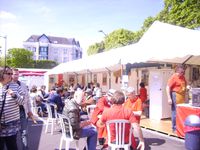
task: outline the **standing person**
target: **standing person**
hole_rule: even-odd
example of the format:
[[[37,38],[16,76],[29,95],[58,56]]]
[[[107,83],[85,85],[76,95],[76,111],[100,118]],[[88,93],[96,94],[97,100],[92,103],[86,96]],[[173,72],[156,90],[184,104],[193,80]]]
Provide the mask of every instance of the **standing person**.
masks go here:
[[[13,73],[12,80],[20,86],[23,92],[24,104],[19,106],[20,112],[20,117],[21,125],[20,134],[22,145],[22,149],[24,150],[28,150],[28,143],[27,139],[28,129],[28,117],[32,119],[34,122],[35,123],[37,122],[34,119],[33,114],[31,110],[31,102],[29,92],[27,88],[26,84],[20,81],[19,80],[19,70],[16,68],[14,68],[12,69]]]
[[[147,99],[147,88],[146,90],[144,82],[142,82],[140,83],[139,96],[142,101],[143,104]]]
[[[17,132],[19,131],[20,127],[20,118],[19,105],[23,105],[24,101],[23,97],[21,96],[23,92],[21,88],[17,83],[11,82],[12,80],[12,75],[13,73],[11,68],[7,66],[3,67],[0,67],[0,149],[3,150],[5,145],[7,148],[7,150],[18,150],[17,145],[16,139],[17,137]]]
[[[83,92],[77,92],[74,98],[71,99],[66,101],[63,112],[64,116],[65,114],[70,120],[70,124],[71,122],[74,138],[74,139],[78,139],[80,138],[87,137],[87,142],[88,150],[96,150],[97,140],[97,133],[96,129],[92,126],[89,124],[92,124],[88,121],[85,121],[81,122],[80,117],[80,110],[79,108],[81,104],[83,94],[81,93]]]
[[[187,83],[184,75],[185,73],[185,67],[182,65],[178,65],[175,70],[175,72],[169,79],[166,87],[166,91],[169,105],[171,105],[172,117],[172,129],[174,133],[176,130],[176,104],[184,103],[185,101],[186,89]]]
[[[144,145],[144,140],[141,128],[140,127],[136,120],[136,119],[133,113],[130,109],[126,109],[122,104],[123,104],[125,100],[125,96],[124,96],[123,92],[119,91],[116,91],[113,95],[112,99],[112,103],[113,103],[112,107],[105,110],[104,111],[101,117],[97,122],[98,126],[105,126],[106,122],[110,120],[119,119],[124,119],[129,121],[134,130],[137,134],[140,141],[138,145],[137,149],[144,150],[145,144]],[[131,133],[126,133],[126,135],[127,135],[125,139],[128,140],[129,134]],[[114,131],[113,133],[110,133],[114,135],[115,135]],[[115,141],[115,139],[112,140]]]

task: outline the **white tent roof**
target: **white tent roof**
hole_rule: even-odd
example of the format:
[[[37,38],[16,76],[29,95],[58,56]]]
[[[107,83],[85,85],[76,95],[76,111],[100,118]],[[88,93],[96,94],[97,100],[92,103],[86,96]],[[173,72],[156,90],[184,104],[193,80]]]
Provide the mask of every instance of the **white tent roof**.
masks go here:
[[[82,59],[60,64],[51,70],[46,73],[49,74],[56,74],[68,72],[74,72],[79,73],[88,71],[91,72],[101,72],[107,70],[112,70],[110,71],[118,70],[121,66],[121,64],[152,61],[182,63],[187,60],[187,62],[191,64],[196,63],[200,63],[200,56],[195,56],[192,61],[191,55],[200,55],[200,31],[188,29],[164,23],[157,21],[155,21],[149,29],[143,36],[138,43],[110,50],[111,51],[96,54]]]
[[[164,23],[157,21],[155,21],[151,27],[149,29],[144,35],[138,43],[138,45],[143,53],[150,56],[150,58],[155,60],[156,59],[158,60],[169,59],[177,57],[183,57],[187,55],[199,55],[200,53],[200,31],[196,30],[193,30],[177,26]]]

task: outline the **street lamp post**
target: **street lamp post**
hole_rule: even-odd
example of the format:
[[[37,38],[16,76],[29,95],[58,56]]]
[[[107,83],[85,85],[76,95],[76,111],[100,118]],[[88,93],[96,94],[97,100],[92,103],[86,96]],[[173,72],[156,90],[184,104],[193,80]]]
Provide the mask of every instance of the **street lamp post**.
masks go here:
[[[0,36],[1,37],[5,39],[5,48],[4,46],[5,55],[4,62],[5,60],[4,64],[6,67],[6,58],[7,46],[7,36]]]
[[[102,30],[97,31],[103,33],[106,38],[107,34]]]

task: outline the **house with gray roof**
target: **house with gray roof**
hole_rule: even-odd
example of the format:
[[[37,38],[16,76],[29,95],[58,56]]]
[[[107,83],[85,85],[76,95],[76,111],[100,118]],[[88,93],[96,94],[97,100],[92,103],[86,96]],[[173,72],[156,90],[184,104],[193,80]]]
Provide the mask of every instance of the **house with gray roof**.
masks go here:
[[[24,48],[33,52],[33,59],[36,60],[50,60],[55,61],[59,63],[68,62],[74,60],[76,60],[82,58],[82,48],[80,47],[80,43],[73,38],[57,37],[52,36],[48,36],[44,34],[40,35],[31,35],[24,43],[23,41],[23,46]]]

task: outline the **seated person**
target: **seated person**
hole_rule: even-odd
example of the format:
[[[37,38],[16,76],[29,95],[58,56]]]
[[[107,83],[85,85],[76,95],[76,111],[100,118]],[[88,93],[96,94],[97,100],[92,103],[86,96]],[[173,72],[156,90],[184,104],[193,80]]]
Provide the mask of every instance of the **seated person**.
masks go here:
[[[88,88],[84,93],[83,97],[83,101],[81,105],[82,105],[82,108],[83,114],[87,114],[86,106],[87,107],[89,105],[95,104],[95,100],[93,98],[92,94],[92,90]]]
[[[89,121],[87,121],[81,122],[80,117],[80,110],[79,108],[81,104],[82,100],[82,92],[78,92],[75,97],[65,102],[64,110],[63,111],[63,115],[66,115],[70,120],[70,124],[71,122],[74,138],[78,140],[80,138],[87,137],[87,145],[89,150],[94,150],[96,149],[97,141],[97,132],[95,127],[91,126],[91,122]]]
[[[98,136],[99,142],[102,146],[104,143],[104,138],[107,136],[106,129],[105,127],[101,127],[99,128],[96,124],[99,119],[101,114],[102,114],[104,110],[111,107],[111,98],[113,95],[115,91],[114,89],[110,89],[107,93],[106,96],[104,96],[98,100],[97,105],[96,103],[96,108],[94,110],[92,114],[91,120],[92,124],[96,126],[98,131]]]
[[[123,104],[125,100],[125,96],[124,96],[123,92],[119,91],[116,91],[113,95],[112,99],[112,103],[113,103],[112,107],[105,110],[104,111],[101,117],[97,122],[98,126],[105,126],[106,122],[107,121],[115,119],[124,119],[130,121],[131,125],[136,133],[137,133],[139,140],[140,141],[137,147],[137,149],[145,150],[144,149],[145,146],[144,141],[142,131],[134,115],[130,109],[126,109],[122,104]],[[128,140],[129,133],[125,133],[127,134],[127,136],[126,140]],[[116,134],[111,132],[111,134],[115,135]],[[114,138],[113,140],[115,140]]]
[[[63,109],[64,105],[64,103],[62,99],[63,93],[63,88],[62,87],[58,87],[56,90],[56,94],[53,95],[50,100],[50,103],[52,103],[56,105],[56,109],[58,113],[62,114]]]
[[[132,87],[128,87],[126,91],[126,94],[128,98],[124,103],[124,105],[123,103],[124,107],[132,110],[138,122],[139,123],[140,123],[140,119],[142,114],[142,100],[137,96],[136,95],[135,89]]]

